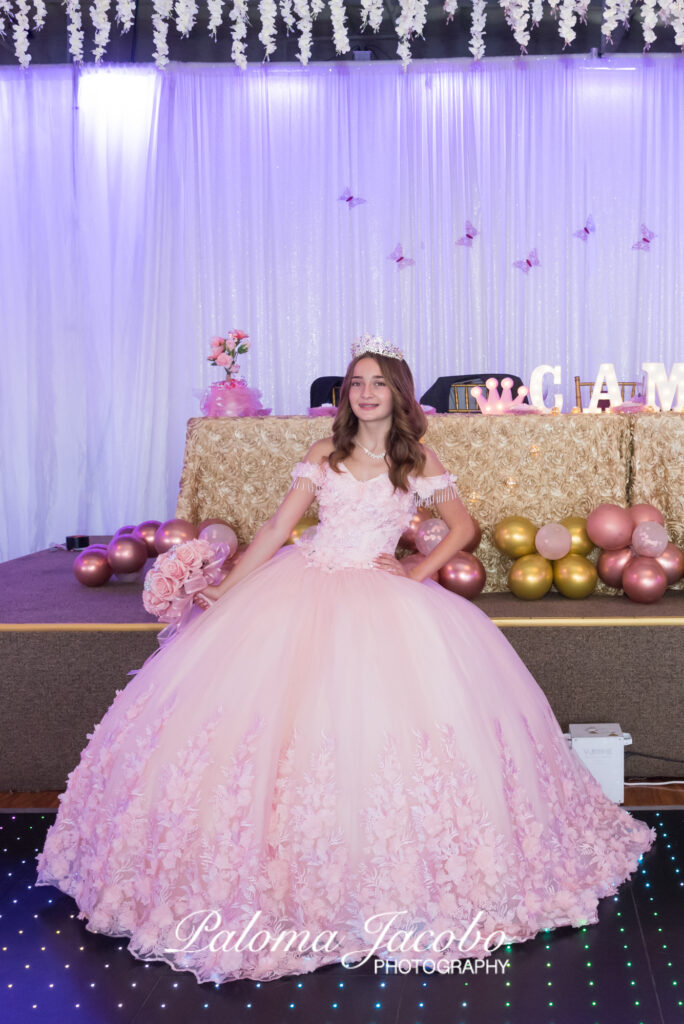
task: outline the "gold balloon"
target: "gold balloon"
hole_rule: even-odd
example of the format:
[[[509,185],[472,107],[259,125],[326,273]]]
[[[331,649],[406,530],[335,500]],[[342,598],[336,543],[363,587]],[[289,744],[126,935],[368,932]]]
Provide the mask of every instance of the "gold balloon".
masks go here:
[[[516,560],[508,575],[508,584],[510,589],[517,597],[527,600],[537,600],[544,596],[549,590],[553,581],[553,568],[551,562],[539,554],[526,554]]]
[[[566,597],[576,599],[582,599],[592,594],[597,584],[598,576],[596,567],[583,556],[572,552],[563,558],[556,561],[553,566],[553,582],[558,591]]]
[[[586,528],[586,518],[578,516],[569,516],[561,520],[561,524],[565,526],[569,531],[571,535],[571,549],[570,553],[586,556],[592,552],[595,546],[588,536]]]
[[[495,525],[493,535],[494,544],[501,553],[515,559],[535,552],[535,538],[537,529],[530,520],[522,516],[508,516]]]
[[[310,527],[318,525],[318,519],[314,516],[303,516],[298,522],[292,530],[285,544],[290,544]]]

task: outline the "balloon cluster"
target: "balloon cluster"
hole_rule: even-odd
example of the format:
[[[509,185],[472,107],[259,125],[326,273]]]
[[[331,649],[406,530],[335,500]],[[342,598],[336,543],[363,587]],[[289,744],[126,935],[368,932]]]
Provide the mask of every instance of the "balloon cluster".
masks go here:
[[[455,594],[470,599],[475,597],[483,590],[486,580],[486,574],[483,564],[473,553],[481,541],[481,530],[476,522],[476,534],[469,544],[449,560],[438,572],[430,577]],[[401,563],[408,569],[422,561],[441,541],[449,532],[449,526],[440,518],[432,517],[426,509],[418,509],[400,539],[399,544],[408,549],[415,548],[415,553],[405,556]]]
[[[234,556],[238,547],[237,537],[228,523],[220,519],[208,519],[196,526],[184,519],[172,519],[165,522],[148,520],[136,525],[127,525],[118,529],[108,544],[89,545],[74,558],[73,571],[77,580],[85,586],[94,587],[104,585],[114,574],[119,581],[130,582],[140,578],[147,559],[167,551],[173,546],[198,537],[212,542],[228,544],[229,550],[228,560]]]
[[[612,504],[601,504],[587,518],[587,530],[592,540],[601,550],[597,564],[598,576],[610,587],[622,590],[631,600],[641,603],[652,603],[662,597],[666,589],[684,577],[684,552],[669,540],[662,513],[650,504],[639,504],[626,508]]]
[[[528,600],[540,599],[554,586],[564,596],[575,599],[585,598],[594,591],[597,581],[597,569],[586,557],[594,549],[594,543],[588,534],[586,520],[578,516],[570,516],[557,523],[550,523],[538,528],[525,516],[508,516],[495,525],[493,536],[494,544],[501,553],[516,560],[508,573],[509,588],[517,597]]]

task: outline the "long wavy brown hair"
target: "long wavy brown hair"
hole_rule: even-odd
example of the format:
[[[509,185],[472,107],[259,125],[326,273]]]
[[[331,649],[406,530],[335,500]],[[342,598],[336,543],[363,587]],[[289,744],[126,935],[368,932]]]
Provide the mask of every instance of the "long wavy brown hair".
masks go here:
[[[415,386],[410,368],[404,360],[368,352],[357,355],[348,365],[340,391],[338,410],[333,423],[332,436],[334,449],[327,458],[332,469],[339,473],[338,464],[352,453],[359,420],[350,405],[349,392],[356,365],[359,360],[368,356],[376,360],[392,395],[392,421],[384,460],[389,467],[389,478],[396,489],[409,490],[408,479],[410,474],[421,475],[427,459],[420,440],[427,430],[427,418],[415,396]]]

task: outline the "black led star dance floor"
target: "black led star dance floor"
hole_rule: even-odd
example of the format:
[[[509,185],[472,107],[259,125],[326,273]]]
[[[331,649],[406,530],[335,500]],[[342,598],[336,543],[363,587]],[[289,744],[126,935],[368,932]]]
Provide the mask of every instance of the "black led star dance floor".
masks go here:
[[[286,977],[267,983],[243,980],[221,984],[198,984],[191,974],[174,972],[166,963],[145,963],[130,956],[124,940],[88,933],[73,900],[51,887],[35,887],[35,855],[41,848],[55,812],[8,812],[0,814],[0,1021],[4,1024],[108,1024],[115,1021],[124,1024],[216,1024],[280,1024],[300,1020],[312,1024],[684,1024],[684,863],[684,809],[632,811],[635,816],[656,828],[658,839],[630,880],[599,904],[599,923],[585,928],[561,928],[497,951],[491,958],[509,959],[507,970],[463,974],[374,973],[373,961],[351,971],[336,963],[310,974]]]

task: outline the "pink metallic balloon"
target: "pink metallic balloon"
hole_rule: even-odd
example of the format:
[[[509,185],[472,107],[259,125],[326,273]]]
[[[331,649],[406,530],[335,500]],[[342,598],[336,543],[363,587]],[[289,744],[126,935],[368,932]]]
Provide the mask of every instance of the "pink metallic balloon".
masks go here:
[[[656,560],[665,571],[668,582],[668,586],[671,586],[679,581],[684,575],[684,551],[672,543],[669,542],[662,554],[656,557]]]
[[[625,593],[631,600],[641,603],[653,603],[661,598],[667,588],[667,577],[664,569],[654,558],[636,557],[628,564],[623,573],[622,584]]]
[[[559,523],[549,523],[539,529],[535,537],[535,546],[538,553],[548,560],[559,560],[570,552],[572,545],[572,536],[568,528]]]
[[[413,553],[401,559],[401,565],[410,571],[415,566],[419,565],[425,560],[424,556],[418,553]],[[438,582],[439,573],[435,571],[429,578],[437,582]]]
[[[238,547],[238,542],[237,537],[233,529],[227,524],[222,521],[216,521],[205,526],[199,534],[199,537],[212,543],[226,543],[229,547],[229,553],[227,557],[230,558],[234,555]]]
[[[157,530],[161,524],[160,521],[150,520],[138,524],[132,532],[132,536],[139,540],[142,540],[146,545],[149,557],[153,557],[159,554],[154,543],[154,538]]]
[[[439,582],[447,589],[456,594],[465,598],[472,599],[478,595],[484,587],[486,580],[486,573],[484,567],[478,558],[469,552],[460,551],[439,570]]]
[[[472,540],[466,544],[464,546],[463,550],[467,552],[474,552],[481,542],[482,538],[482,532],[479,523],[471,516],[471,520],[475,529],[475,533]]]
[[[591,541],[597,546],[607,550],[615,550],[626,547],[630,542],[634,527],[632,519],[628,510],[614,504],[606,503],[599,506],[591,512],[587,519],[587,533]]]
[[[182,519],[171,519],[161,524],[156,531],[154,537],[154,544],[159,554],[168,551],[175,544],[179,544],[189,540],[197,538],[197,527],[186,520]]]
[[[645,521],[640,523],[634,528],[631,545],[637,555],[656,558],[663,553],[669,541],[668,535],[664,526],[654,521]]]
[[[626,567],[634,557],[634,553],[631,547],[626,547],[621,549],[608,551],[602,551],[599,555],[597,563],[597,569],[599,577],[607,586],[618,589],[622,589],[622,576]]]
[[[135,573],[144,566],[148,556],[146,544],[130,535],[124,534],[113,537],[107,548],[107,559],[111,568],[117,575]]]
[[[429,554],[441,541],[449,532],[449,528],[443,520],[436,518],[432,518],[420,523],[416,532],[416,546],[420,554],[425,555]]]
[[[661,512],[655,506],[644,503],[640,503],[630,507],[628,511],[632,519],[634,526],[638,525],[642,522],[652,521],[664,526],[664,518]]]
[[[73,571],[77,580],[85,586],[94,587],[103,585],[112,576],[112,569],[108,562],[105,551],[86,548],[75,557],[73,564]]]
[[[421,523],[433,517],[429,511],[423,508],[419,508],[413,516],[404,532],[400,537],[399,546],[410,549],[416,547],[416,536],[417,530]]]

